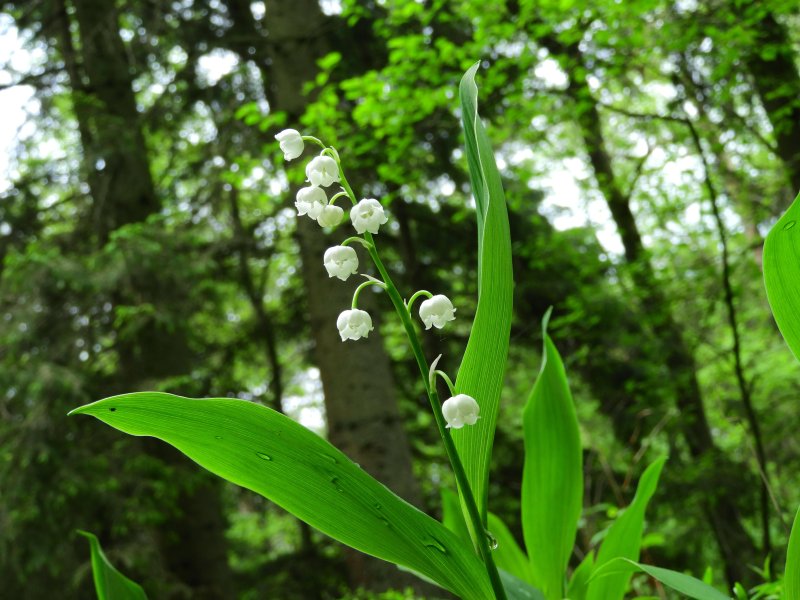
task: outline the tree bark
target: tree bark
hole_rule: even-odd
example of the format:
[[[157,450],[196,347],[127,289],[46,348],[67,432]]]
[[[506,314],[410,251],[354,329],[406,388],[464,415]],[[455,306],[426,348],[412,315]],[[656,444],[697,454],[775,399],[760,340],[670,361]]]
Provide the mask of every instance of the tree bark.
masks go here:
[[[749,45],[750,51],[745,54],[745,61],[759,96],[772,126],[777,148],[777,154],[784,164],[793,192],[800,190],[800,73],[797,69],[793,47],[787,30],[761,2],[752,1],[747,3],[736,2],[734,9],[754,32],[755,38]]]
[[[400,415],[389,359],[377,328],[364,340],[343,345],[336,327],[336,320],[340,312],[350,307],[354,285],[329,278],[322,265],[323,252],[343,237],[341,230],[328,238],[318,225],[304,216],[297,219],[297,241],[299,246],[311,328],[315,345],[314,354],[322,382],[330,441],[393,491],[413,504],[420,504],[419,490],[413,474],[410,448]],[[304,84],[313,81],[318,69],[315,61],[337,48],[329,42],[334,22],[323,14],[316,0],[300,0],[290,3],[273,0],[266,2],[265,31],[260,30],[253,17],[247,0],[227,0],[236,32],[234,48],[244,60],[252,60],[260,68],[271,109],[288,113],[288,123],[298,123],[310,99],[303,92]],[[349,549],[344,550],[351,584],[375,590],[412,586],[421,591],[431,590],[416,578],[398,570],[395,566]],[[361,295],[366,307],[369,293]],[[362,265],[367,256],[362,254]]]
[[[719,486],[711,489],[705,481],[694,480],[698,495],[704,499],[704,509],[717,541],[729,583],[753,581],[753,577],[748,565],[758,563],[755,545],[744,527],[735,498],[734,475],[740,481],[742,472],[734,470],[714,442],[706,415],[698,382],[694,358],[685,341],[679,324],[675,321],[670,304],[654,271],[630,206],[629,197],[619,186],[605,142],[598,107],[586,80],[588,69],[578,43],[565,44],[554,36],[546,36],[540,41],[562,64],[568,76],[567,94],[577,106],[576,119],[600,191],[605,199],[623,242],[625,257],[638,292],[642,309],[655,337],[660,343],[666,369],[670,377],[676,404],[681,414],[679,425],[691,458],[700,465],[700,472],[710,468],[720,469]]]

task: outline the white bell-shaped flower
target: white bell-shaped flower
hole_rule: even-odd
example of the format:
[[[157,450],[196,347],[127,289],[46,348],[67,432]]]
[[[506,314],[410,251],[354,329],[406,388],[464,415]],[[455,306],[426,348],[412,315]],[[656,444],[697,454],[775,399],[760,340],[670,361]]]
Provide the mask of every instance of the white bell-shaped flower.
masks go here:
[[[458,394],[444,401],[442,408],[442,412],[447,424],[447,428],[459,429],[465,425],[474,425],[477,421],[479,417],[479,406],[476,400],[471,396],[464,394]]]
[[[425,326],[426,330],[431,328],[432,326],[441,329],[446,323],[455,319],[455,309],[451,301],[444,295],[439,294],[427,299],[421,303],[419,310],[419,315]]]
[[[297,130],[291,129],[286,129],[275,135],[275,139],[279,141],[280,148],[284,155],[284,159],[289,161],[300,156],[304,149],[304,143],[301,135]]]
[[[339,316],[337,320],[337,326],[342,341],[351,340],[357,340],[361,338],[367,338],[369,332],[373,330],[373,325],[370,315],[365,311],[358,309],[344,310]]]
[[[321,186],[326,187],[339,180],[339,173],[338,166],[335,160],[328,156],[317,156],[310,161],[306,167],[306,176],[313,186]]]
[[[372,234],[377,234],[380,226],[386,223],[388,219],[381,204],[378,200],[370,198],[360,200],[351,210],[350,213],[351,220],[354,227],[360,235],[368,231]]]
[[[315,186],[303,187],[297,192],[295,205],[298,212],[298,216],[306,215],[315,220],[319,217],[324,208],[327,204],[328,200],[324,190]]]
[[[328,273],[329,277],[337,277],[344,281],[351,275],[356,274],[358,267],[358,258],[355,250],[348,246],[335,246],[327,249],[324,255],[324,265]]]
[[[318,224],[323,227],[333,227],[341,223],[344,215],[343,209],[335,205],[325,205],[320,212],[317,218]]]

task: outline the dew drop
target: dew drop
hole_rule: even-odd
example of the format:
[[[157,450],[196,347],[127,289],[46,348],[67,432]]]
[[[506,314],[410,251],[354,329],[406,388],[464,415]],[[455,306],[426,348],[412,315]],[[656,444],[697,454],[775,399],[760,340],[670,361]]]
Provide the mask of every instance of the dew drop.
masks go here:
[[[217,435],[216,437],[215,435],[215,439],[217,440],[221,440],[223,439],[222,436]]]
[[[328,454],[322,453],[318,453],[320,457],[333,464],[338,464],[338,460],[333,456]]]
[[[495,536],[489,531],[485,529],[485,533],[488,543],[490,550],[496,550],[499,544]]]
[[[255,454],[260,458],[267,461],[271,461],[273,460],[271,456],[267,454],[260,452],[256,452]]]
[[[111,412],[115,412],[117,410],[116,407],[110,407],[109,410]]]
[[[373,506],[378,510],[380,510],[382,509],[382,505],[379,503],[375,503]]]
[[[383,524],[387,527],[391,527],[389,520],[383,517],[380,518],[380,519]]]
[[[345,491],[340,487],[339,482],[339,478],[334,476],[330,478],[330,482],[334,485],[337,491],[341,493]]]
[[[423,540],[423,544],[428,548],[435,550],[443,554],[447,554],[447,550],[444,546],[439,540],[432,536],[431,536]]]
[[[783,230],[787,230],[791,229],[796,225],[796,221],[793,220],[788,222],[783,226]]]

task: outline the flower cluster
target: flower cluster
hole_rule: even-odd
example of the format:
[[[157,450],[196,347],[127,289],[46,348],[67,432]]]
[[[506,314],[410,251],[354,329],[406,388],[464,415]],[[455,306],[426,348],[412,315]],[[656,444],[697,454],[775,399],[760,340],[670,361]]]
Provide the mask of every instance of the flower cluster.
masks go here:
[[[358,272],[359,262],[356,251],[347,245],[350,241],[358,241],[367,247],[375,260],[379,263],[371,236],[378,234],[380,227],[388,222],[388,218],[380,201],[373,198],[364,198],[357,202],[342,172],[338,153],[332,148],[325,147],[318,139],[308,136],[302,136],[297,130],[287,129],[275,135],[286,160],[293,160],[303,154],[305,141],[311,141],[324,147],[322,152],[308,163],[305,169],[308,185],[297,192],[295,204],[298,216],[307,216],[323,227],[334,227],[340,224],[345,211],[334,203],[341,197],[349,197],[353,204],[350,214],[351,224],[360,237],[349,238],[341,244],[327,249],[323,258],[323,264],[329,276],[345,281]],[[354,294],[351,309],[343,311],[339,316],[336,324],[342,341],[366,338],[374,328],[370,314],[357,308],[358,293],[367,285],[378,285],[386,290],[388,284],[367,276],[367,281],[358,286]],[[428,331],[432,327],[440,329],[455,318],[455,309],[451,301],[444,295],[434,295],[426,291],[418,291],[404,307],[409,313],[415,299],[420,295],[428,296],[419,306],[419,316]],[[456,429],[477,423],[479,408],[477,402],[471,397],[464,394],[459,394],[447,399],[441,407],[448,428]],[[342,181],[343,188],[329,199],[324,189]]]

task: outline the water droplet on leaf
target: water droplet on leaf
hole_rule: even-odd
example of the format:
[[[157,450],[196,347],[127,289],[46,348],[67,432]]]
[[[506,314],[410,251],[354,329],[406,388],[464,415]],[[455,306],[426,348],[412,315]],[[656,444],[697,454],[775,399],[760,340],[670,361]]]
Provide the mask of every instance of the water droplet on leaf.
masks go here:
[[[267,461],[271,461],[273,460],[271,456],[267,454],[260,452],[256,452],[256,455],[260,458]]]
[[[488,542],[489,548],[492,550],[496,550],[498,547],[498,542],[494,535],[489,531],[485,529],[485,534]]]
[[[439,540],[432,536],[431,536],[423,540],[423,544],[428,548],[432,549],[444,554],[447,554],[447,550],[443,544]]]
[[[788,222],[783,226],[783,230],[787,230],[791,229],[796,225],[796,221],[793,220]]]

